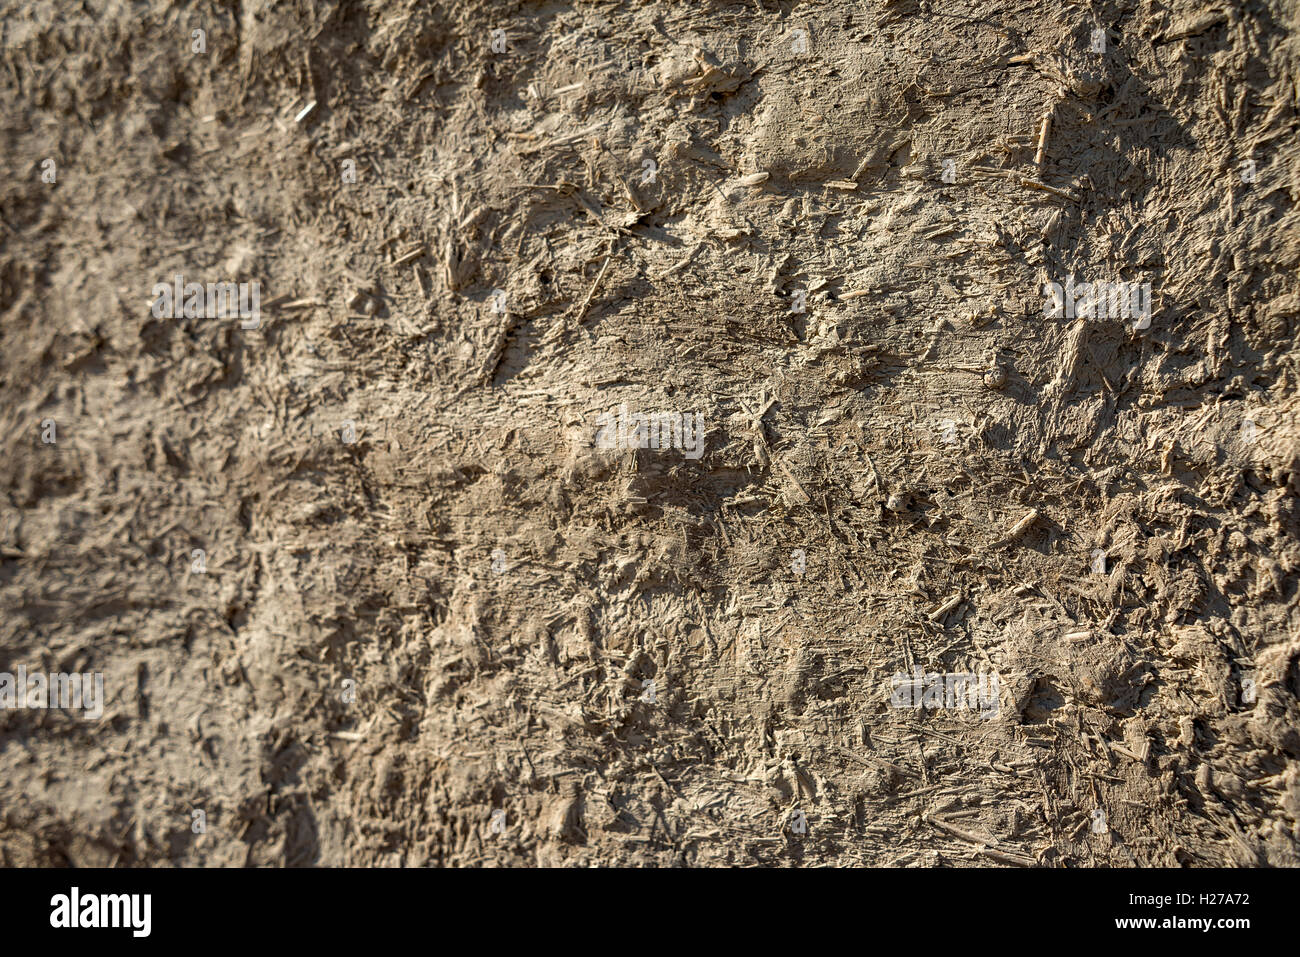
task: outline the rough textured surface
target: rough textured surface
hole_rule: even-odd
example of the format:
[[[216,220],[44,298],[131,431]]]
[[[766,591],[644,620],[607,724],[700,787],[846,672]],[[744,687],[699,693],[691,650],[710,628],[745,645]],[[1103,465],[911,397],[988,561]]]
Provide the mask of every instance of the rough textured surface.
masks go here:
[[[1223,4],[609,3],[248,2],[191,4],[2,0],[0,197],[0,669],[103,672],[108,703],[98,721],[67,711],[0,710],[0,863],[26,865],[846,864],[1099,866],[1300,864],[1298,288],[1297,7],[1293,0]],[[179,272],[199,282],[259,281],[264,314],[257,330],[227,318],[154,318],[151,289]],[[1152,323],[1044,318],[1044,282],[1150,282]],[[706,449],[599,449],[597,416],[626,403],[630,411],[703,413]],[[996,673],[998,713],[891,707],[894,673]]]

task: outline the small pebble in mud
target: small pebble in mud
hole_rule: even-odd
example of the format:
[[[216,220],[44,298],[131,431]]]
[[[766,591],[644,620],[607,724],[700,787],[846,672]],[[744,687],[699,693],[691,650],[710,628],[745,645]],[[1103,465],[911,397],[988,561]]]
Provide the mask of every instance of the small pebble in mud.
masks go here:
[[[997,390],[1005,386],[1007,379],[1006,371],[999,367],[995,367],[984,373],[983,380],[985,386],[991,389]]]
[[[890,494],[886,502],[886,508],[891,511],[896,512],[901,512],[907,510],[907,495],[895,492]]]

